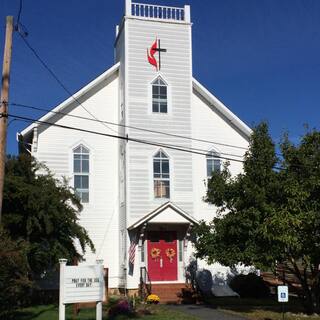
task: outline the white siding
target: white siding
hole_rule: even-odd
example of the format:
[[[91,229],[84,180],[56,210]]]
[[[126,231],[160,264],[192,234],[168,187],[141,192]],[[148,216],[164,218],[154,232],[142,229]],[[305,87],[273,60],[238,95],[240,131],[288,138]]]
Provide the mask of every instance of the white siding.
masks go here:
[[[183,135],[189,137],[191,136],[191,57],[190,42],[191,26],[187,24],[175,24],[129,19],[126,21],[128,32],[128,44],[126,50],[128,58],[127,88],[128,92],[127,115],[126,120],[129,125],[163,132]],[[168,200],[155,200],[153,195],[152,164],[152,156],[159,148],[155,146],[149,146],[132,142],[128,142],[130,157],[128,170],[129,214],[128,224],[132,223]],[[171,177],[170,200],[185,210],[192,214],[193,210],[192,197],[192,155],[181,152],[163,148],[170,157]],[[150,109],[150,85],[157,75],[161,75],[167,82],[171,93],[171,111],[167,114],[151,114]],[[152,134],[130,129],[128,131],[129,137],[161,143],[180,145],[184,147],[191,147],[191,141],[157,134]],[[154,67],[147,62],[147,48],[151,47],[156,38],[160,39],[162,47],[168,50],[162,54],[161,65],[161,71],[157,73]]]
[[[192,132],[193,138],[226,144],[246,148],[248,147],[248,139],[236,129],[212,106],[211,106],[195,92],[193,92],[192,101]],[[203,198],[206,194],[206,181],[207,179],[206,156],[193,154],[193,168],[194,200],[195,219],[202,220],[211,221],[216,214],[216,208],[204,202]],[[215,150],[219,153],[226,153],[220,156],[240,160],[244,159],[241,157],[232,156],[232,155],[243,156],[246,150],[242,149],[223,146],[212,143],[193,141],[193,147],[203,149],[205,151]],[[233,175],[239,174],[242,169],[242,163],[230,160],[230,170]]]
[[[204,153],[214,150],[219,153],[226,153],[242,156],[246,151],[225,146],[217,146],[213,142],[218,142],[247,148],[248,144],[247,138],[219,111],[196,92],[192,90],[192,70],[191,27],[189,23],[176,23],[124,17],[115,46],[115,61],[120,63],[119,71],[112,75],[108,79],[98,83],[80,98],[86,108],[99,119],[151,130],[193,138],[212,141],[212,143],[141,131],[130,128],[113,126],[114,131],[108,129],[99,123],[77,119],[66,116],[62,117],[54,116],[50,120],[59,124],[123,136],[127,135],[132,138],[187,148],[201,149]],[[72,149],[81,143],[90,149],[90,203],[85,205],[80,217],[81,224],[87,229],[97,251],[96,254],[86,253],[87,264],[98,258],[103,259],[109,270],[109,284],[111,288],[125,285],[129,288],[138,288],[140,259],[137,249],[133,276],[125,275],[129,244],[127,227],[157,208],[169,199],[154,199],[153,182],[153,157],[159,149],[158,147],[94,135],[87,133],[40,125],[37,129],[32,149],[35,157],[44,162],[59,177],[64,176],[69,177],[72,186]],[[198,220],[211,220],[216,213],[216,208],[205,203],[203,199],[206,193],[206,156],[187,153],[163,147],[170,160],[170,200]],[[168,83],[168,114],[152,114],[151,109],[151,82],[159,75]],[[157,72],[147,61],[147,51],[157,38],[161,40],[161,45],[168,51],[162,54],[161,72]],[[70,114],[91,118],[82,107],[73,102],[63,111]],[[231,161],[231,174],[238,174],[242,169],[242,163]],[[192,254],[192,246],[189,241],[186,256],[186,261]],[[179,221],[168,213],[165,220],[171,222]]]
[[[57,177],[64,176],[70,179],[70,185],[73,185],[72,178],[73,169],[72,154],[73,148],[82,143],[90,149],[90,203],[84,204],[84,208],[80,215],[80,224],[85,227],[94,243],[96,249],[96,253],[89,252],[85,255],[86,263],[93,263],[97,258],[104,259],[105,266],[109,268],[110,282],[110,287],[117,287],[119,274],[118,267],[119,236],[118,217],[118,143],[117,139],[71,130],[64,129],[52,126],[48,127],[41,125],[38,129],[39,136],[38,141],[38,150],[34,155],[39,161],[44,162]],[[80,99],[84,106],[99,119],[114,122],[118,122],[118,77],[117,73],[96,86]],[[97,131],[102,133],[117,134],[118,127],[114,126],[115,132],[96,122],[87,121],[66,116],[57,118],[56,116],[49,121],[62,125]],[[75,103],[63,111],[70,114],[90,118],[92,117],[80,106],[74,107]]]
[[[127,185],[126,180],[126,166],[127,158],[126,141],[120,140],[119,143],[119,179],[120,177],[119,186],[119,227],[120,233],[119,244],[120,248],[119,255],[119,273],[121,276],[121,286],[125,286],[125,273],[124,268],[126,267],[127,245],[126,247],[127,239],[127,234],[126,227],[127,229],[126,214],[126,189]],[[124,23],[122,23],[116,42],[115,49],[115,56],[116,62],[120,62],[119,77],[119,123],[125,125],[126,107],[126,80],[125,82],[126,66],[125,41],[126,32]],[[119,127],[119,133],[122,137],[126,135],[126,131],[125,127]],[[123,177],[123,182],[121,181]]]

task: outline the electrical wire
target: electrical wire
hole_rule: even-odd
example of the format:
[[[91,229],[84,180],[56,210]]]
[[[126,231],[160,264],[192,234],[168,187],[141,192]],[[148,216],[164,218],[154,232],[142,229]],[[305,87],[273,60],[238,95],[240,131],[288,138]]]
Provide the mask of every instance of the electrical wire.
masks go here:
[[[21,16],[23,7],[23,0],[20,0],[19,4],[19,8],[17,16],[17,23],[15,25],[15,31],[17,31],[17,32],[25,37],[28,35],[28,32],[26,27],[22,24],[20,20],[21,20]]]
[[[37,52],[31,45],[26,38],[28,34],[25,27],[20,21],[21,17],[23,0],[20,0],[20,4],[18,13],[17,20],[16,30],[25,44],[43,66],[63,89],[94,119],[92,119],[81,117],[87,120],[92,120],[96,121],[100,123],[113,132],[119,133],[105,124],[107,123],[112,125],[116,125],[126,127],[137,130],[141,130],[147,132],[156,133],[180,138],[185,139],[193,140],[201,142],[212,143],[212,144],[247,150],[246,148],[238,146],[199,139],[152,130],[144,129],[136,127],[123,125],[105,121],[100,120],[86,108],[83,105],[72,93],[64,84],[58,77],[44,60],[40,56]],[[165,146],[165,147],[182,151],[205,155],[209,152],[203,153],[193,150],[199,150],[203,151],[203,149],[198,149],[194,148],[184,149],[184,147],[165,144],[154,144],[153,142],[125,137],[99,133],[99,132],[72,127],[65,126],[49,123],[51,122],[42,121],[25,117],[14,116],[16,120],[24,120],[30,122],[34,122],[41,123],[49,125],[61,127],[61,128],[70,129],[92,133],[121,139],[125,139],[129,141],[134,141],[139,143],[143,143],[160,146]],[[61,112],[57,112],[47,109],[34,107],[18,104],[13,104],[11,105],[28,107],[33,109],[40,110],[48,112],[57,113],[80,118],[79,116],[69,115]],[[243,162],[243,160],[237,160],[219,156],[215,155],[216,159],[217,158],[234,161]],[[244,157],[238,155],[223,153],[220,152],[220,154],[224,154],[236,157]]]
[[[196,151],[205,152],[208,154],[206,155],[211,155],[211,153],[214,157],[216,154],[234,157],[241,158],[245,157],[243,156],[245,155],[241,155],[230,153],[220,152],[213,152],[212,150],[196,148],[194,147],[178,146],[184,148],[186,148]],[[65,116],[68,116],[84,120],[89,121],[96,121],[97,120],[84,117],[80,116],[72,115],[55,111],[52,111],[52,113],[60,115],[61,114]],[[118,126],[118,124],[111,122],[107,122],[110,124]],[[30,108],[39,110],[39,108],[34,107],[30,107]],[[13,106],[17,106],[18,105],[14,103],[10,104]],[[157,132],[166,135],[168,135],[166,133],[162,132]],[[144,131],[145,130],[140,128],[140,130]],[[28,106],[24,106],[22,107],[26,107]],[[98,121],[98,122],[102,121],[100,120]],[[51,111],[49,110],[48,110],[49,112]],[[40,109],[43,110],[45,109]]]
[[[21,0],[20,0],[18,13],[17,18],[17,25],[21,24],[20,23],[20,21],[22,10],[23,1]]]
[[[108,121],[87,118],[82,116],[73,115],[59,111],[55,111],[45,108],[38,107],[17,103],[10,103],[10,106],[27,108],[39,111],[42,111],[59,115],[67,116],[84,120],[86,120],[105,123],[116,126],[133,129],[135,130],[167,136],[199,142],[208,143],[215,145],[223,146],[240,149],[243,150],[247,150],[247,148],[229,144],[207,140],[194,138],[175,134],[168,133],[160,131],[147,129],[142,128],[128,125],[121,124]]]
[[[88,110],[72,93],[64,84],[48,65],[40,56],[37,52],[30,44],[26,38],[26,34],[22,34],[22,33],[19,28],[17,30],[19,35],[29,49],[39,61],[42,65],[50,74],[69,96],[75,101],[92,117],[98,121],[100,120],[95,117],[95,115]],[[111,128],[104,123],[100,122],[101,124],[110,130],[114,132],[117,132]]]
[[[15,118],[14,118],[12,119],[8,122],[7,127],[9,127],[13,122],[19,120]]]
[[[130,141],[142,144],[151,145],[179,151],[194,154],[202,155],[207,156],[209,152],[204,152],[196,151],[180,146],[172,144],[158,143],[147,140],[143,140],[134,138],[131,138],[127,136],[122,136],[116,135],[90,130],[74,127],[53,123],[47,121],[43,121],[28,117],[12,114],[8,114],[9,117],[13,117],[17,119],[32,123],[33,122],[47,125],[65,129],[78,131],[112,138],[116,138],[121,140]],[[243,163],[243,160],[236,159],[228,157],[223,157],[215,154],[215,158],[229,161],[233,161]]]
[[[202,155],[207,156],[209,152],[204,152],[194,151],[181,146],[170,144],[160,143],[156,143],[151,141],[132,138],[125,136],[114,135],[85,129],[57,124],[26,117],[21,116],[12,114],[9,114],[5,116],[16,118],[14,119],[24,121],[30,123],[34,122],[46,125],[65,129],[78,131],[112,138],[116,138],[122,140],[136,142],[136,143],[150,145],[169,149],[188,153]],[[246,161],[222,156],[216,155],[215,154],[215,158],[228,161],[232,161],[242,163]],[[313,166],[309,166],[297,164],[293,164],[292,167],[302,168],[311,167]],[[272,169],[279,170],[284,170],[286,169],[275,165]]]
[[[33,48],[26,38],[28,33],[23,31],[23,34],[19,28],[17,28],[18,33],[26,45],[29,49],[39,61],[42,65],[50,74],[63,89],[95,120],[103,125],[110,130],[116,133],[118,132],[107,126],[107,123],[114,125],[121,125],[105,121],[101,121],[92,113],[86,108],[83,105],[72,93],[64,84],[55,73],[44,60],[40,56],[37,51]],[[197,139],[174,134],[165,133],[153,130],[143,129],[137,127],[129,126],[122,125],[122,126],[137,130],[143,130],[152,133],[165,134],[169,136],[186,139],[192,140],[200,142],[211,143],[217,145],[231,147],[240,149],[247,150],[247,148],[243,147],[225,144],[223,143],[213,142],[201,139]],[[20,23],[20,19],[22,8],[22,0],[20,0],[20,6],[18,16],[18,20],[17,25],[23,25]],[[47,112],[53,112],[48,110],[44,110]]]

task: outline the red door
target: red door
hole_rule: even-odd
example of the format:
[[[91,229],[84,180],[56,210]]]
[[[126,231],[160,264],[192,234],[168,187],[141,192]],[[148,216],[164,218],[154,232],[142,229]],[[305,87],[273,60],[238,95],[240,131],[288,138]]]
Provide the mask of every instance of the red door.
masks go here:
[[[148,255],[148,271],[151,281],[172,281],[177,280],[177,237],[176,232],[166,231],[154,231],[148,233],[147,249]]]

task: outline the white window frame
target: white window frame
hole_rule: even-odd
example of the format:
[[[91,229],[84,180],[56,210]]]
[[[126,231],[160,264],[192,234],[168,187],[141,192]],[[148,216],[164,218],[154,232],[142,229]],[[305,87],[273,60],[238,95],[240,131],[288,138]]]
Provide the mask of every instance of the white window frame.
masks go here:
[[[163,149],[159,149],[152,155],[152,159],[151,163],[152,163],[151,169],[152,168],[151,172],[152,182],[152,196],[154,200],[159,201],[168,200],[172,198],[172,179],[171,181],[172,173],[172,165],[170,157]],[[154,172],[154,161],[155,159],[166,160],[168,161],[169,169],[169,176],[168,178],[158,177],[154,178],[155,173]],[[168,181],[169,185],[169,197],[163,196],[160,197],[156,197],[155,190],[155,181]],[[157,158],[156,155],[160,152],[162,152],[165,156],[165,158]],[[161,171],[160,170],[160,173],[161,175]],[[161,170],[161,166],[160,169]]]
[[[210,179],[212,176],[212,172],[218,171],[218,170],[215,170],[215,162],[218,161],[219,163],[219,171],[220,173],[222,166],[222,160],[220,156],[219,152],[215,151],[216,150],[212,150],[208,152],[206,156],[206,175],[207,179]],[[209,176],[208,167],[208,162],[209,160],[212,161],[212,166],[213,170],[211,172]]]
[[[148,88],[148,115],[153,115],[157,117],[167,117],[172,115],[172,99],[171,86],[170,84],[160,72],[158,72],[156,76],[149,81]],[[167,112],[165,113],[157,112],[153,112],[153,91],[152,93],[153,84],[158,78],[162,78],[160,79],[166,84],[167,90]]]
[[[88,201],[83,201],[82,197],[79,193],[78,195],[80,199],[82,204],[89,204],[91,200],[92,201],[91,197],[90,186],[91,181],[90,176],[90,171],[92,170],[91,165],[91,155],[90,148],[86,145],[83,143],[78,143],[77,145],[72,148],[72,166],[73,186],[73,187],[76,193],[77,192],[77,188],[75,186],[75,177],[78,176],[87,176],[88,178],[88,188],[84,188],[79,190],[79,192],[88,192]],[[80,154],[78,155],[87,154],[88,156],[88,172],[82,172],[84,171],[77,172],[75,171],[74,162],[74,158],[75,154]],[[75,152],[75,150],[80,147],[84,148],[89,152],[87,153],[81,153]],[[82,159],[79,160],[82,161]]]
[[[168,112],[168,86],[160,76],[151,84],[152,86],[152,112],[155,113],[167,114]],[[157,97],[154,96],[154,89],[156,88],[158,92],[156,94]],[[165,94],[162,94],[160,90],[165,89]],[[162,104],[164,105],[165,109],[165,111],[162,110]],[[156,109],[155,111],[154,105],[156,105]]]

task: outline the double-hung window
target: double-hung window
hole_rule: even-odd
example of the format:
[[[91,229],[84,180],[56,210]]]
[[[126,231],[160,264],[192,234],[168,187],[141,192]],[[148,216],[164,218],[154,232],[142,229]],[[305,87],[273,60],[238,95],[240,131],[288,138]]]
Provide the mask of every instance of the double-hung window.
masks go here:
[[[212,172],[220,172],[221,170],[221,160],[218,154],[214,152],[209,152],[206,157],[207,169],[207,177],[208,179],[211,178],[212,174]]]
[[[170,198],[170,174],[169,159],[166,154],[162,151],[160,150],[153,158],[153,170],[154,192],[154,197],[157,198]]]
[[[168,101],[167,86],[165,82],[160,78],[162,77],[158,77],[155,81],[152,82],[152,112],[155,113],[167,113],[168,111]]]
[[[89,150],[82,145],[80,145],[73,150],[73,162],[74,184],[74,188],[77,194],[83,203],[89,203]]]

